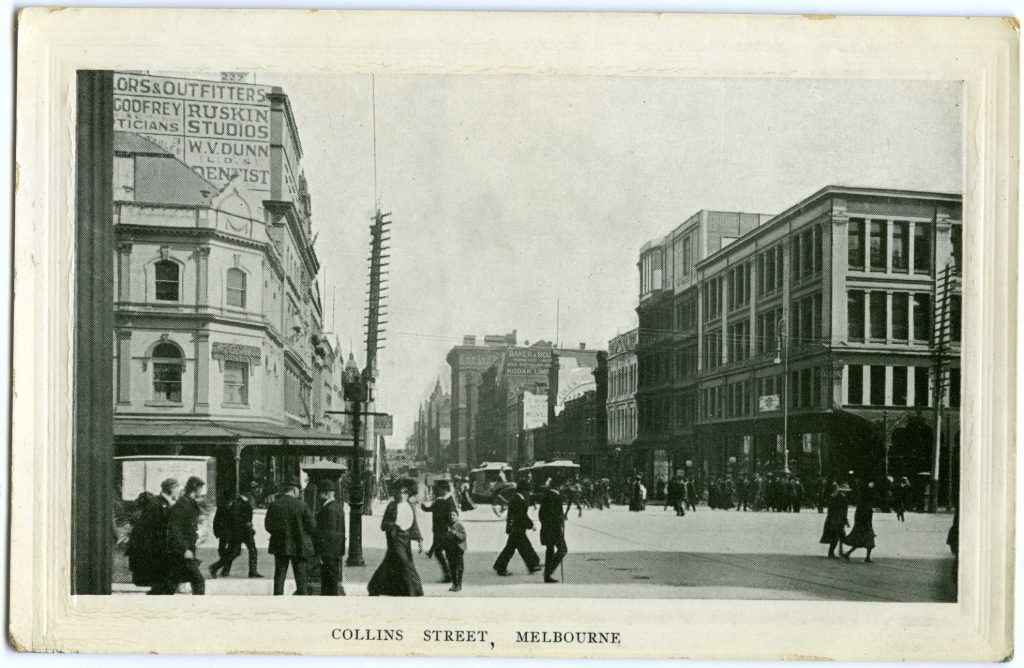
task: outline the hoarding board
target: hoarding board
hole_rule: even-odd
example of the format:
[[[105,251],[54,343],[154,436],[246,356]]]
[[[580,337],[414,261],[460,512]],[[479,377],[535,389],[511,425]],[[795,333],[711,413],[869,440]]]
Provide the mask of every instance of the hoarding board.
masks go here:
[[[152,141],[172,154],[213,184],[221,187],[240,174],[248,190],[269,195],[271,182],[271,109],[269,97],[272,86],[234,82],[176,78],[139,73],[117,72],[114,76],[114,130],[135,133]]]

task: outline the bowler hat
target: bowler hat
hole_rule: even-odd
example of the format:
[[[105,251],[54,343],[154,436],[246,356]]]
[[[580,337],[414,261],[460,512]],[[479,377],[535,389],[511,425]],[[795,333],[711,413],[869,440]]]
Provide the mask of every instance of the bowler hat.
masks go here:
[[[852,491],[849,485],[845,483],[839,487],[839,491],[842,492],[847,493]]]

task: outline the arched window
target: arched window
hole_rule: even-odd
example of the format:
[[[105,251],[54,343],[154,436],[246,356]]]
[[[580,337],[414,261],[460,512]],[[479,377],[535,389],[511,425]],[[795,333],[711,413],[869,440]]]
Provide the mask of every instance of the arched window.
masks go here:
[[[165,342],[157,345],[152,351],[153,377],[153,395],[155,400],[177,403],[181,403],[182,399],[181,389],[182,385],[183,358],[180,349],[172,343]]]
[[[227,290],[227,305],[236,307],[244,308],[246,304],[246,275],[241,269],[235,268],[230,268],[227,272],[226,280]]]
[[[172,301],[179,301],[179,266],[175,262],[168,260],[161,260],[155,264],[155,292],[157,300]]]

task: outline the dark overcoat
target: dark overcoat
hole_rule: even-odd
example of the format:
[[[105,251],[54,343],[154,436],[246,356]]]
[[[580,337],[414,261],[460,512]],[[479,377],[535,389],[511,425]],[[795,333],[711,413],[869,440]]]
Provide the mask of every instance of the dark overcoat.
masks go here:
[[[820,543],[829,544],[836,540],[841,540],[845,539],[845,529],[848,523],[848,503],[842,494],[835,494],[828,500],[827,512]]]
[[[316,531],[316,521],[309,507],[300,500],[287,494],[282,494],[268,508],[265,519],[265,528],[270,535],[269,552],[274,555],[297,557],[310,557],[315,554],[312,538]]]
[[[548,489],[542,497],[538,513],[541,524],[540,541],[542,545],[556,544],[564,532],[565,518],[563,513],[561,496],[556,489]]]
[[[521,531],[525,531],[533,528],[534,524],[528,515],[529,504],[521,493],[516,492],[512,497],[508,506],[506,525],[506,534],[512,534]]]
[[[315,549],[318,555],[323,558],[339,558],[345,554],[346,548],[346,528],[343,504],[335,498],[321,507],[316,517]]]

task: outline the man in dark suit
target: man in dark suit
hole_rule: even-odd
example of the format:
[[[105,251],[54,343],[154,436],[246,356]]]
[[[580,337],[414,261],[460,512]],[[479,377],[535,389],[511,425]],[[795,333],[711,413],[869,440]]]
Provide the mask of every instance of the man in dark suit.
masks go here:
[[[321,596],[345,596],[344,588],[340,584],[342,580],[342,558],[345,554],[346,544],[344,508],[342,502],[335,498],[335,490],[332,481],[320,481],[318,485],[318,493],[320,504],[316,517],[315,547],[320,563]]]
[[[150,586],[149,595],[164,595],[173,594],[176,587],[169,582],[169,550],[167,544],[167,525],[169,512],[179,497],[181,490],[179,482],[173,478],[167,478],[161,484],[161,494],[148,500],[132,532],[129,545],[129,563],[133,573],[133,583],[143,586]]]
[[[242,545],[246,546],[248,553],[248,578],[263,578],[257,567],[257,550],[254,539],[253,515],[255,506],[255,494],[242,492],[236,497],[230,500],[223,509],[218,508],[217,516],[224,516],[218,533],[217,519],[213,520],[215,533],[225,545],[219,560],[210,566],[211,578],[217,578],[218,574],[224,576],[230,575],[231,566],[236,558],[240,556]],[[257,488],[254,483],[251,489]]]
[[[301,490],[299,480],[293,479],[285,483],[282,488],[282,494],[269,506],[265,519],[265,528],[270,535],[269,551],[275,558],[274,585],[274,595],[282,595],[289,562],[291,565],[296,584],[296,595],[307,595],[306,576],[306,561],[315,554],[311,537],[316,531],[316,521],[311,511],[299,497]]]
[[[199,560],[196,556],[200,510],[198,499],[202,496],[205,483],[199,477],[192,476],[187,481],[182,495],[168,512],[168,534],[167,538],[170,573],[167,593],[173,594],[181,582],[190,582],[193,595],[203,595],[205,591],[205,581],[199,567]]]
[[[540,542],[546,549],[544,572],[544,582],[549,583],[559,582],[551,576],[568,551],[564,536],[565,518],[561,511],[562,507],[562,500],[558,491],[549,478],[546,483],[539,510],[539,518],[541,523]]]
[[[529,572],[533,573],[540,569],[540,560],[528,538],[526,532],[534,527],[532,520],[528,516],[529,503],[526,498],[530,493],[530,484],[525,480],[517,483],[517,490],[509,502],[506,525],[507,542],[493,566],[498,575],[505,576],[511,575],[507,568],[512,557],[517,550],[527,566]]]
[[[458,513],[458,507],[452,495],[451,486],[448,481],[443,479],[434,482],[434,493],[435,499],[433,504],[420,504],[423,511],[432,513],[432,544],[427,554],[436,558],[441,566],[443,576],[442,583],[448,583],[452,582],[451,570],[447,561],[445,550],[440,548],[441,539],[446,533],[450,524],[450,517],[452,512]]]

